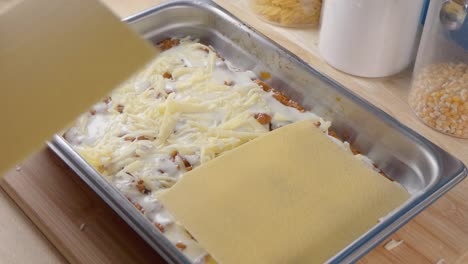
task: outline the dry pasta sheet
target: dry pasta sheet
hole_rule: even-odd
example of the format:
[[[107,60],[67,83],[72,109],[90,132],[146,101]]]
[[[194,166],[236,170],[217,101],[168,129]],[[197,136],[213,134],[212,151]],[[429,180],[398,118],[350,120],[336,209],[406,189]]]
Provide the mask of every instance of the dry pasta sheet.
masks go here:
[[[409,198],[409,194],[398,184],[391,181],[366,166],[328,138],[311,122],[306,120],[282,127],[228,152],[188,173],[170,189],[160,194],[159,198],[163,204],[209,253],[220,263],[323,263],[375,225],[379,219],[402,204]]]
[[[0,173],[38,147],[54,133],[63,128],[83,111],[136,71],[156,55],[157,51],[148,44],[97,1],[90,0],[76,1],[61,1],[57,0],[43,1],[28,0],[19,2],[0,15],[0,62],[2,97],[0,121],[3,125],[0,134],[4,139],[2,146],[4,155],[0,157]]]

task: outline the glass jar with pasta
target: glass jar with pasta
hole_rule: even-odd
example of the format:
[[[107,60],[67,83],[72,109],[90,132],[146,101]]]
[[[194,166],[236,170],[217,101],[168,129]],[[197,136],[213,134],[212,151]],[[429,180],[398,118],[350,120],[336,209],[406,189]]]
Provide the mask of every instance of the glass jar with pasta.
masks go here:
[[[316,25],[319,23],[322,1],[323,0],[249,0],[252,10],[261,18],[270,23],[283,26],[289,26],[294,27],[308,25]]]

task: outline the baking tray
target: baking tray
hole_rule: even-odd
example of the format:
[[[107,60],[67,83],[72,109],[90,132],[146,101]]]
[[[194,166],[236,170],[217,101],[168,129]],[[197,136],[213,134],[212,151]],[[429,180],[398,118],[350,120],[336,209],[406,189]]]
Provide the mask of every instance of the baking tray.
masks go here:
[[[143,12],[124,20],[136,31],[150,41],[156,43],[166,38],[191,36],[199,39],[202,43],[211,45],[224,57],[243,70],[251,70],[257,73],[264,71],[271,73],[273,77],[268,83],[273,87],[283,92],[306,108],[333,122],[332,128],[338,135],[345,136],[359,150],[370,157],[388,176],[402,184],[412,195],[411,199],[383,219],[374,227],[328,261],[328,263],[349,263],[357,260],[466,177],[467,170],[461,162],[383,112],[310,66],[251,27],[245,24],[216,4],[210,1],[173,1]],[[190,263],[133,205],[82,158],[72,148],[61,136],[56,135],[49,145],[72,169],[150,245],[170,263]]]

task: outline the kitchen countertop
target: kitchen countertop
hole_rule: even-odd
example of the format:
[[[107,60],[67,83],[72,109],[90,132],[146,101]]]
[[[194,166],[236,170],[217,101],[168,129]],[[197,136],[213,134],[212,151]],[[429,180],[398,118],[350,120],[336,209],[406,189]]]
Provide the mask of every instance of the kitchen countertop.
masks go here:
[[[246,1],[216,0],[219,4],[281,45],[287,48],[320,71],[336,80],[357,94],[366,99],[425,137],[468,164],[468,140],[458,139],[441,134],[427,127],[414,116],[406,102],[411,72],[407,71],[392,77],[381,79],[369,79],[350,76],[334,69],[326,64],[319,56],[317,47],[318,35],[318,29],[295,29],[275,27],[260,21],[249,12],[246,12]],[[468,263],[468,182],[464,181],[415,219],[398,231],[394,237],[398,239],[404,239],[406,243],[391,252],[387,252],[380,247],[375,249],[359,262],[364,263],[386,263],[395,262],[430,263],[434,263],[443,258],[449,263]],[[4,191],[0,189],[0,259],[8,263],[66,263],[67,261]],[[109,0],[103,0],[116,14],[122,17],[128,16],[162,2],[157,0],[133,0],[129,1]],[[0,4],[0,11],[3,4],[9,2],[2,0]],[[437,221],[440,227],[432,226]],[[428,225],[435,229],[428,230]]]

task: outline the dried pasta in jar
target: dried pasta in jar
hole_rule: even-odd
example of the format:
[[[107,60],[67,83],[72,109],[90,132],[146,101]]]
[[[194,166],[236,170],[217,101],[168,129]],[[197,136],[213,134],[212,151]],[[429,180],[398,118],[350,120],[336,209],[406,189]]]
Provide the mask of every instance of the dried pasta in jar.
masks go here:
[[[251,0],[251,8],[258,16],[272,23],[287,26],[312,25],[317,25],[319,22],[322,0]]]

